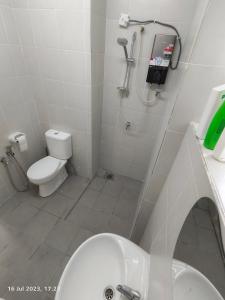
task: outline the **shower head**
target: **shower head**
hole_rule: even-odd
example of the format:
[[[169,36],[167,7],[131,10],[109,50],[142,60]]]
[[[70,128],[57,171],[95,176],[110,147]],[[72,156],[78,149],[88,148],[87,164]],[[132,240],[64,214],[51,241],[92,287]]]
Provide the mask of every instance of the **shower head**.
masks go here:
[[[124,49],[126,60],[128,60],[128,54],[126,46],[127,46],[128,42],[129,41],[125,38],[118,38],[117,40],[118,44],[124,48]]]

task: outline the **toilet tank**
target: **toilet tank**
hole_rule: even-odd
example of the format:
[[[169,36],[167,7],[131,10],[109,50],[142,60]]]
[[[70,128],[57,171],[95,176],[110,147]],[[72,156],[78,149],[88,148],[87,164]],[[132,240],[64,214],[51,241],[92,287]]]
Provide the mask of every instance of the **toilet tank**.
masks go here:
[[[46,143],[47,141],[47,146],[49,153],[49,155],[55,158],[60,159],[66,160],[70,158],[72,155],[72,151],[71,134],[63,132],[50,129],[45,133]]]

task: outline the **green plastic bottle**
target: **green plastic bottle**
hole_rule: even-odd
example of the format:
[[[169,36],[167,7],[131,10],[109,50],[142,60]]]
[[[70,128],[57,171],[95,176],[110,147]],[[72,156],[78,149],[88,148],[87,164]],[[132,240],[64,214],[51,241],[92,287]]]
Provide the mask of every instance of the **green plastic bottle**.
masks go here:
[[[214,150],[215,147],[225,127],[225,100],[221,105],[218,110],[215,114],[210,124],[205,137],[204,144],[204,145],[207,149]]]

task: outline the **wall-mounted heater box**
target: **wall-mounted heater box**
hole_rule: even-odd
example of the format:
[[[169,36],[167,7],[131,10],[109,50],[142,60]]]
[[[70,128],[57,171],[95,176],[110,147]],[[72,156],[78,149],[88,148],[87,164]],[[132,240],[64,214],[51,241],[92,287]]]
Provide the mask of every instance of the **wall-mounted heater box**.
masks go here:
[[[149,66],[148,73],[146,81],[147,82],[151,84],[163,84],[165,83],[168,71],[171,61],[175,47],[177,37],[176,35],[156,34],[155,37],[152,51]]]

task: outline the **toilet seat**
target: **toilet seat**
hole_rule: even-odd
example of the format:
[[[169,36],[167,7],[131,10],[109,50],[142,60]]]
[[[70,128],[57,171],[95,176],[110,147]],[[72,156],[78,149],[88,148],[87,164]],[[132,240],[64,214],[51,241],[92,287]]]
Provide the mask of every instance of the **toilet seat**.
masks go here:
[[[47,182],[54,178],[59,171],[60,171],[61,167],[65,165],[66,161],[57,159],[53,157],[49,156],[46,157],[41,159],[35,163],[28,169],[27,174],[28,177],[31,182],[35,184],[42,184]]]

